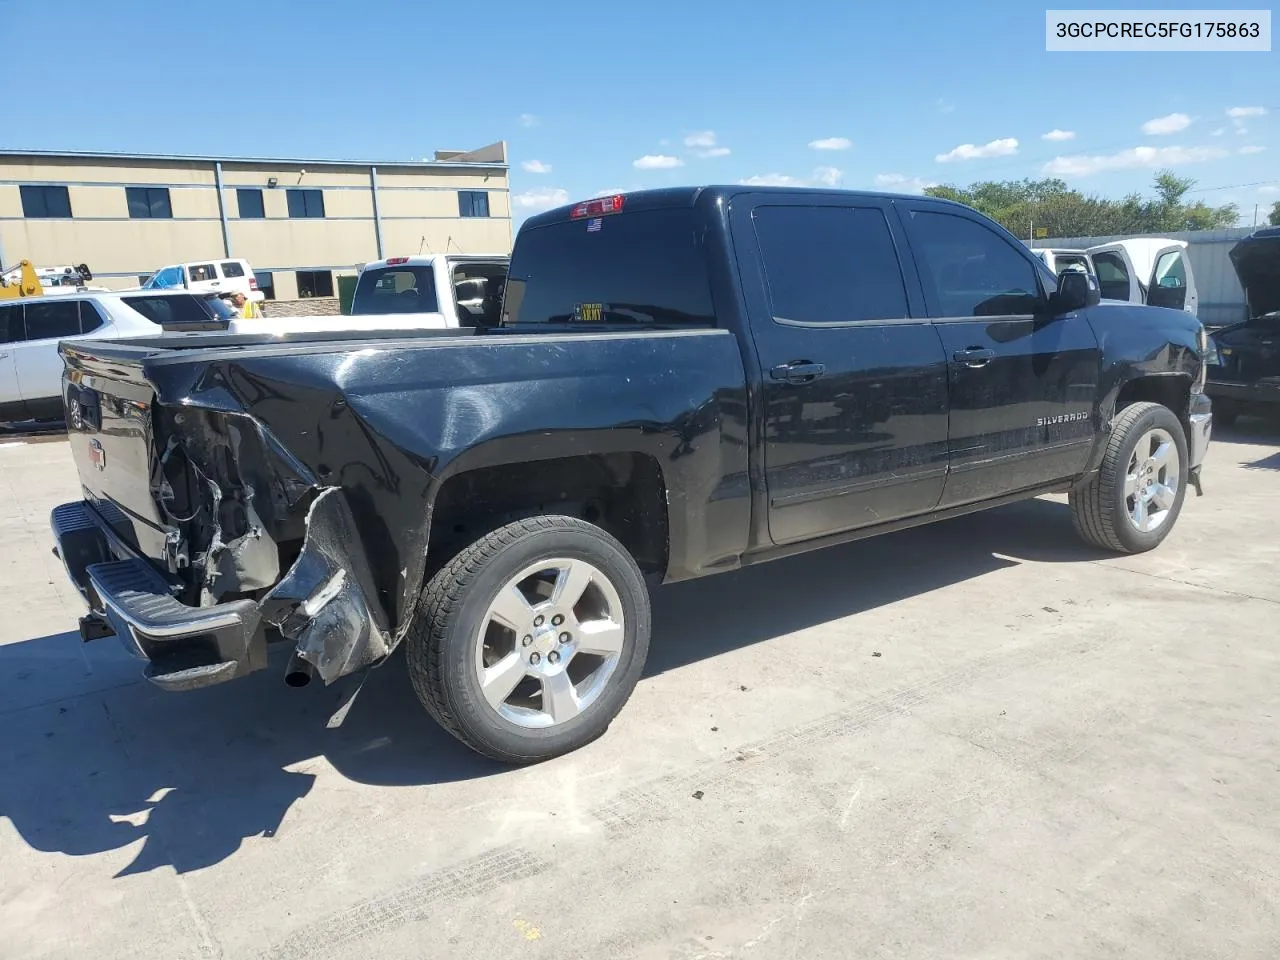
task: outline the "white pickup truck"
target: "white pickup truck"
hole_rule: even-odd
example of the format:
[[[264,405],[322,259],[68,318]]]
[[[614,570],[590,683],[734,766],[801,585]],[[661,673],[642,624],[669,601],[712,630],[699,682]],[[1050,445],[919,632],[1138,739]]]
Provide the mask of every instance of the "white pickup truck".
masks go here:
[[[365,265],[359,273],[350,314],[337,316],[264,317],[233,319],[228,328],[231,333],[265,333],[276,334],[351,330],[434,329],[494,326],[498,325],[509,259],[502,255],[465,256],[427,255],[376,260]]]
[[[1049,248],[1032,248],[1034,252],[1056,276],[1071,268],[1082,268],[1098,277],[1103,299],[1174,308],[1197,316],[1198,300],[1193,271],[1187,254],[1188,242],[1168,238],[1138,237],[1115,241],[1083,249]]]

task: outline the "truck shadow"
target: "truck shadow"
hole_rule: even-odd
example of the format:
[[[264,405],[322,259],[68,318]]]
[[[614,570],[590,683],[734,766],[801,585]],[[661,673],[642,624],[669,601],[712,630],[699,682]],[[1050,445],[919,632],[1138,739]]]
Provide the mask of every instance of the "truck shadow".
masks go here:
[[[329,768],[360,784],[418,786],[500,775],[506,768],[473,755],[430,721],[416,700],[400,655],[371,675],[342,727],[325,728],[339,695],[317,684],[299,691],[282,687],[283,657],[267,670],[230,684],[180,695],[162,693],[138,678],[138,665],[110,641],[83,646],[75,634],[66,633],[0,646],[0,811],[32,849],[75,856],[101,855],[118,877],[168,866],[181,873],[214,865],[234,855],[248,837],[275,835],[290,808],[314,788],[317,775]],[[1076,543],[1065,506],[1049,501],[1032,502],[658,590],[655,595],[655,634],[647,676],[828,621],[967,580],[1023,561],[1060,562],[1092,560],[1100,555]],[[293,831],[327,843],[324,826],[301,819]]]

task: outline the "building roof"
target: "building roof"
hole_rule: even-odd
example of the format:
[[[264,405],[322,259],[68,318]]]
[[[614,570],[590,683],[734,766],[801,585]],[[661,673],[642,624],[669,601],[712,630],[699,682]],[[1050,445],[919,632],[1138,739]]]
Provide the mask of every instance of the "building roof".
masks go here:
[[[247,164],[270,165],[274,164],[316,166],[348,166],[390,168],[469,169],[490,169],[505,170],[509,167],[505,162],[459,159],[481,152],[476,151],[451,154],[448,160],[395,160],[219,156],[82,151],[22,149],[0,148],[0,158],[35,158],[45,160],[85,160],[112,161]]]

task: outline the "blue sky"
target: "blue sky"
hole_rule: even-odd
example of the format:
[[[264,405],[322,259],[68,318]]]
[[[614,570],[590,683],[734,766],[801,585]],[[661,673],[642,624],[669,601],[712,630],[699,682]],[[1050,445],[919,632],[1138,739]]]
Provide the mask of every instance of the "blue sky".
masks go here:
[[[438,148],[468,149],[502,138],[509,142],[516,220],[548,205],[615,189],[750,180],[912,190],[920,184],[1059,175],[1081,189],[1113,196],[1148,187],[1155,167],[1170,166],[1200,182],[1207,203],[1238,202],[1246,224],[1280,197],[1279,68],[1275,53],[1045,53],[1043,5],[1007,0],[979,4],[797,0],[781,5],[653,0],[642,5],[598,2],[309,2],[223,0],[190,8],[165,0],[59,0],[57,16],[45,2],[0,0],[0,22],[24,43],[6,45],[0,64],[0,89],[9,108],[0,147],[391,159],[425,158]],[[35,111],[39,122],[12,122]]]

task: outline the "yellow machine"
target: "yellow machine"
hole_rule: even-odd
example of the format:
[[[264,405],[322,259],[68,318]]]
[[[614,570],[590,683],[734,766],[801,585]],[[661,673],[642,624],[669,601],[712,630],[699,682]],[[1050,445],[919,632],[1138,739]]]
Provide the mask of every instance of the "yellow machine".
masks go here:
[[[16,266],[0,272],[0,300],[42,296],[48,293],[68,293],[87,289],[86,285],[94,278],[86,263],[78,265],[36,268],[28,260],[22,260]]]
[[[43,287],[30,261],[26,260],[21,260],[16,267],[0,274],[0,301],[4,300],[43,295]]]

